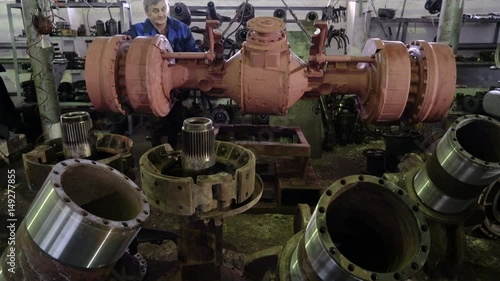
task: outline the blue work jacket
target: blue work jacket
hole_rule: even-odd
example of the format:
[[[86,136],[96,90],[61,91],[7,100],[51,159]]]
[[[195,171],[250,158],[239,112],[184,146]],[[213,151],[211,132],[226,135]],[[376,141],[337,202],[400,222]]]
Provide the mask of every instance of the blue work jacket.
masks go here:
[[[172,46],[174,52],[198,52],[200,51],[198,47],[195,42],[194,38],[189,27],[180,21],[174,18],[168,17],[167,20],[167,32],[166,36]],[[143,22],[132,25],[131,29],[125,33],[133,38],[140,36],[154,36],[160,33],[157,30],[148,18]]]

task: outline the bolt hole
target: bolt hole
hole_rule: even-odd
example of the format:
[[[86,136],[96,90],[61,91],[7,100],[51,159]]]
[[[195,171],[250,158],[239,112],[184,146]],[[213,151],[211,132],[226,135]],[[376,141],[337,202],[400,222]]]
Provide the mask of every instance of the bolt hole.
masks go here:
[[[80,160],[78,159],[73,160],[77,163],[80,163]]]
[[[84,211],[82,211],[81,214],[83,216],[88,216],[88,212]]]
[[[413,270],[417,270],[419,267],[420,266],[416,263],[412,263],[411,267]]]
[[[343,179],[339,182],[343,185],[347,184],[346,183],[346,181],[347,180]]]
[[[57,171],[53,171],[54,174],[58,175],[60,173]]]
[[[332,247],[329,249],[330,254],[336,254],[336,249]]]
[[[327,190],[326,193],[327,196],[331,196],[332,195],[332,191],[331,190]]]
[[[64,198],[64,202],[68,203],[72,201],[68,198]]]
[[[124,227],[128,227],[128,224],[124,222],[122,224]]]
[[[394,275],[394,279],[396,280],[400,280],[400,274],[399,273],[395,273]]]
[[[158,200],[157,200],[154,202],[158,205],[160,205],[160,201]]]
[[[326,234],[326,228],[325,227],[321,227],[320,229],[320,233],[324,234],[325,232]]]
[[[178,207],[179,210],[183,209],[183,207],[184,206],[180,205]]]
[[[379,184],[384,185],[385,183],[385,181],[381,179],[379,180]]]
[[[378,275],[374,273],[371,275],[371,280],[376,281],[374,280],[378,280]]]
[[[424,244],[424,246],[421,246],[421,250],[424,254],[425,253],[428,251],[428,246],[427,248]]]
[[[62,186],[58,183],[56,183],[53,185],[57,188],[61,187]]]
[[[182,186],[178,185],[180,186],[177,186],[177,188],[180,192],[182,190]]]
[[[126,176],[124,176],[124,179],[128,181],[130,179]]]
[[[90,162],[94,165],[98,164],[94,161],[92,161]]]
[[[427,225],[423,225],[422,224],[421,229],[423,232],[427,232],[428,230],[428,226]]]
[[[108,167],[108,168],[110,171],[114,171],[114,170],[112,167]]]
[[[67,166],[67,163],[63,162],[62,161],[61,165],[66,166]]]
[[[348,270],[352,272],[352,270],[353,272],[355,268],[353,264],[349,264],[348,266]]]
[[[109,223],[109,221],[105,220],[101,221],[104,223],[102,224],[108,225]]]
[[[453,141],[457,141],[457,139],[455,138],[453,138]]]
[[[361,181],[364,181],[364,176],[360,176],[357,178]]]
[[[320,213],[324,213],[325,212],[325,208],[324,207],[320,207],[319,210]]]
[[[149,212],[145,211],[142,212],[146,215],[149,215]]]
[[[138,219],[136,219],[137,224],[138,223],[142,223],[142,220]]]
[[[400,189],[397,191],[398,195],[402,196],[404,193],[402,189]]]
[[[419,207],[415,205],[415,206],[412,207],[413,211],[418,212],[419,211]]]

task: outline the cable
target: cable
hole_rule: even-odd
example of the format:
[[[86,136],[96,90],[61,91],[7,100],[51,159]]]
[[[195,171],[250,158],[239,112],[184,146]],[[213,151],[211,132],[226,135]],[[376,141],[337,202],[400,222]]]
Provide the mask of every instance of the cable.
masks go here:
[[[240,10],[237,10],[235,15],[232,19],[228,26],[223,32],[221,36],[224,38],[226,38],[225,35],[232,25],[236,20],[240,11]],[[249,1],[250,0],[246,0],[241,10],[241,15],[240,24],[236,29],[238,29],[242,24],[245,10],[247,5]],[[228,38],[230,36],[229,34]]]
[[[285,1],[286,0],[281,0],[282,2],[290,13],[296,22],[297,24],[306,36],[308,39],[310,44],[312,42],[312,38],[307,31],[300,21],[299,22],[298,18],[291,8],[289,7]]]

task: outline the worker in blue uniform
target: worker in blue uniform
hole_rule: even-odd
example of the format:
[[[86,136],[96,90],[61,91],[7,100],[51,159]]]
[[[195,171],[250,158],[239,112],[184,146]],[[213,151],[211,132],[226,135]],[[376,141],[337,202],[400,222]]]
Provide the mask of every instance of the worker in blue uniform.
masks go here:
[[[138,23],[133,25],[130,30],[125,33],[133,38],[140,36],[153,36],[161,34],[167,37],[172,47],[174,52],[200,52],[189,27],[180,21],[174,18],[169,16],[170,8],[168,0],[143,0],[143,6],[147,18],[144,22]],[[177,146],[177,136],[182,128],[183,120],[188,117],[188,109],[178,100],[167,116],[162,118],[152,118],[151,123],[151,142],[153,147],[162,144],[162,137],[167,135],[167,142],[175,149]]]

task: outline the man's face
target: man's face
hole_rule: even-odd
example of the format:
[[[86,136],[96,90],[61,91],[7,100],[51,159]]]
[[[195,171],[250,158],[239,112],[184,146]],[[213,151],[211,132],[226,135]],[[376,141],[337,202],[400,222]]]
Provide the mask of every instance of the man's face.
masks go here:
[[[150,21],[154,23],[156,25],[162,25],[166,24],[168,8],[165,1],[161,1],[155,5],[149,7],[149,11],[147,15]]]

